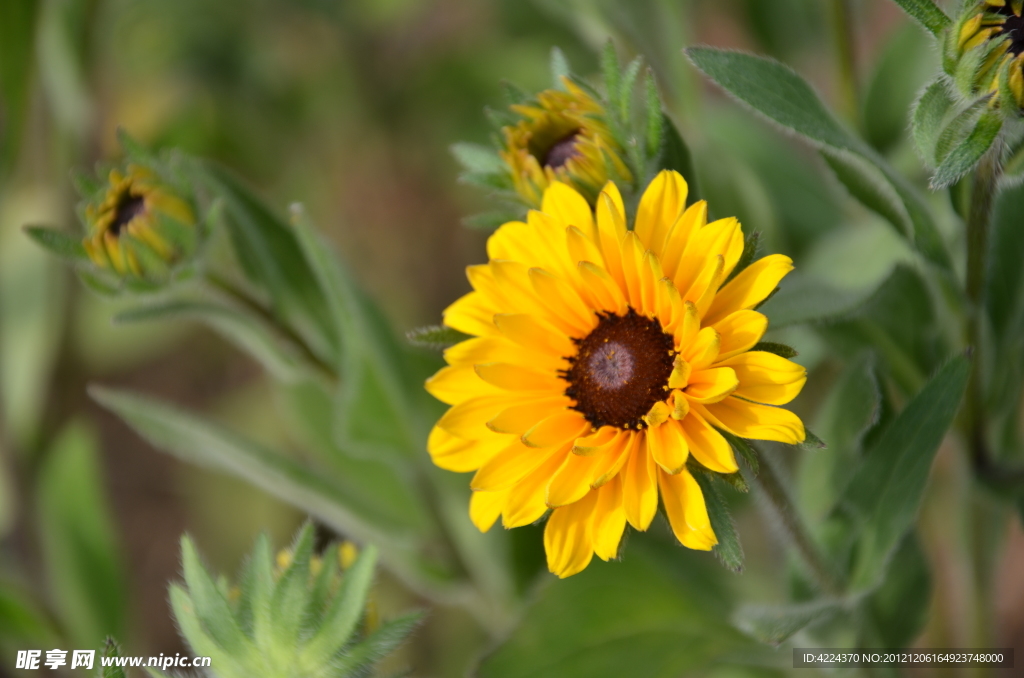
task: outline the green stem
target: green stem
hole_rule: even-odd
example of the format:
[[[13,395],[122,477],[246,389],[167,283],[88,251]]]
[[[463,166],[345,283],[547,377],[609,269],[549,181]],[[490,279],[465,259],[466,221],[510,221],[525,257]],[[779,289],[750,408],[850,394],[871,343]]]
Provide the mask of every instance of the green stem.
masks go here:
[[[204,279],[214,288],[259,318],[276,331],[283,340],[294,348],[301,356],[307,364],[333,384],[339,380],[339,375],[335,367],[327,363],[316,354],[301,335],[281,320],[261,302],[242,289],[226,279],[214,273],[207,272]]]
[[[860,118],[854,34],[854,18],[850,0],[832,0],[831,23],[837,59],[839,96],[839,103],[846,117],[855,128],[860,128]]]
[[[759,470],[753,481],[761,488],[764,497],[774,510],[785,533],[803,561],[808,571],[821,591],[838,597],[843,591],[843,586],[835,571],[830,567],[796,509],[787,490],[772,463],[761,450],[751,445],[757,452],[759,459]]]

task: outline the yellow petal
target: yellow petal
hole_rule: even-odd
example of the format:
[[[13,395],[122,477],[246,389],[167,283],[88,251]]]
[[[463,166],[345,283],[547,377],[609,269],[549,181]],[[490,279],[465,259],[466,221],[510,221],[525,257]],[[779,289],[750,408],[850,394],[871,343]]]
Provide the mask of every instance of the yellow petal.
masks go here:
[[[682,175],[675,171],[663,170],[649,184],[639,203],[635,224],[635,231],[646,248],[658,255],[662,251],[665,239],[670,230],[684,210],[688,192],[688,186]]]
[[[677,420],[683,420],[689,412],[690,407],[688,398],[686,396],[681,390],[674,390],[672,393],[673,411],[671,416]]]
[[[722,275],[724,260],[720,254],[706,259],[704,267],[693,283],[682,296],[685,300],[693,303],[697,311],[698,316],[703,317],[712,303]]]
[[[710,550],[717,543],[717,539],[711,527],[704,498],[699,486],[690,473],[684,469],[679,475],[659,474],[659,485],[665,510],[674,534],[681,544],[694,550]]]
[[[720,347],[717,359],[720,362],[731,357],[748,350],[759,342],[767,329],[768,323],[767,317],[762,314],[752,310],[740,310],[726,316],[712,326],[720,334]]]
[[[593,548],[596,555],[606,561],[617,557],[619,546],[626,522],[625,513],[622,503],[622,489],[620,477],[616,477],[598,491],[598,499],[592,515]]]
[[[790,444],[797,444],[805,440],[805,431],[802,421],[793,413],[784,409],[743,400],[733,395],[720,402],[712,405],[704,406],[712,423],[739,437],[760,440],[770,440]]]
[[[664,425],[647,428],[646,438],[647,446],[655,461],[662,469],[671,474],[679,473],[686,463],[689,453],[688,445],[683,434],[682,425],[675,420],[669,420]]]
[[[479,336],[493,336],[498,334],[497,329],[494,324],[494,310],[479,292],[474,291],[463,296],[444,310],[442,314],[445,325],[467,334]]]
[[[740,383],[734,394],[741,398],[771,405],[782,405],[788,403],[799,394],[807,378],[806,370],[803,366],[771,353],[751,350],[724,361],[719,361],[718,365],[732,367]]]
[[[507,408],[492,419],[486,422],[487,427],[498,433],[521,435],[527,431],[554,412],[559,411],[569,406],[571,402],[568,398],[562,396],[551,398],[544,398]]]
[[[702,370],[696,370],[691,374],[689,384],[685,390],[687,397],[693,402],[705,404],[719,402],[736,390],[740,383],[735,371],[729,367],[716,367]]]
[[[496,387],[510,391],[538,391],[555,394],[565,391],[567,383],[556,374],[537,371],[520,366],[503,363],[485,363],[472,366],[476,373],[482,380]]]
[[[497,337],[476,337],[459,343],[445,350],[444,357],[448,364],[454,366],[471,366],[476,364],[498,362],[524,366],[554,373],[567,368],[568,364],[564,359],[550,351],[541,351],[527,348],[517,344],[502,336]]]
[[[640,277],[646,273],[642,267],[644,251],[642,244],[634,232],[630,231],[624,237],[622,243],[622,254],[623,278],[625,285],[622,289],[631,306],[635,309],[643,309],[643,304]]]
[[[585,198],[572,188],[562,182],[554,182],[545,190],[542,202],[541,211],[561,221],[564,227],[569,226],[576,226],[585,233],[592,232],[594,223],[591,209]]]
[[[571,324],[577,332],[572,336],[586,336],[597,324],[597,317],[583,302],[579,295],[569,284],[552,274],[538,268],[530,268],[528,274],[529,278],[534,290],[551,311]]]
[[[589,288],[593,296],[593,300],[597,309],[609,311],[620,315],[626,313],[628,303],[621,289],[606,270],[589,261],[581,261],[579,265],[579,271],[584,284]]]
[[[714,429],[702,415],[706,412],[700,405],[692,403],[689,415],[681,421],[690,452],[697,461],[710,470],[727,474],[737,472],[738,468],[733,451],[730,445],[720,433]]]
[[[591,431],[592,427],[582,414],[574,410],[565,409],[546,418],[522,435],[522,442],[527,446],[537,448],[548,447],[573,443],[576,439]]]
[[[777,254],[767,256],[751,264],[728,283],[719,290],[704,318],[705,324],[714,324],[727,315],[738,310],[749,309],[760,303],[776,288],[783,277],[793,269],[792,260],[784,255]]]
[[[658,283],[664,279],[663,273],[657,257],[654,253],[648,251],[643,254],[640,270],[641,304],[637,310],[642,314],[655,317],[659,314],[658,291]]]
[[[590,261],[599,264],[603,264],[604,259],[599,247],[585,232],[574,226],[571,226],[566,229],[566,243],[570,256],[570,260],[575,263],[582,261]]]
[[[526,314],[508,314],[500,313],[494,315],[492,324],[500,334],[519,345],[535,351],[561,357],[575,355],[576,351],[575,347],[568,337],[558,333],[537,321],[534,317]]]
[[[572,449],[573,454],[584,456],[590,456],[599,452],[605,448],[610,444],[621,434],[620,430],[612,426],[602,426],[600,429],[586,436],[581,437],[576,440]]]
[[[528,314],[562,335],[573,336],[585,335],[590,327],[580,321],[574,322],[572,317],[566,317],[564,307],[538,295],[530,281],[529,267],[519,262],[492,260],[487,268],[493,273],[497,288],[506,301],[499,307],[506,312],[518,312]]]
[[[674,280],[680,272],[680,265],[684,254],[693,235],[706,225],[707,213],[707,201],[698,201],[685,210],[672,227],[666,239],[663,250],[660,254],[663,269],[666,275]]]
[[[503,490],[517,483],[555,455],[561,458],[568,454],[568,446],[540,450],[523,445],[520,440],[512,438],[510,443],[495,455],[476,472],[470,484],[472,490],[492,491]]]
[[[546,503],[553,508],[563,506],[577,502],[593,488],[601,486],[616,475],[628,458],[630,450],[626,440],[618,439],[617,444],[609,445],[597,453],[589,456],[570,454],[566,457],[562,465],[552,478],[547,490]]]
[[[440,427],[434,426],[428,438],[428,451],[433,462],[442,469],[461,473],[475,471],[485,464],[508,445],[509,439],[504,437],[495,435],[488,439],[478,440],[466,440],[452,435]]]
[[[655,427],[659,426],[669,418],[671,410],[665,401],[658,401],[652,406],[647,414],[642,417],[648,427]]]
[[[472,366],[465,366],[453,367],[449,366],[441,369],[424,383],[426,390],[437,399],[447,404],[452,405],[476,396],[497,394],[501,391],[480,379]]]
[[[554,455],[509,489],[502,515],[504,526],[509,529],[526,525],[533,523],[540,519],[549,509],[546,503],[546,497],[547,487],[551,479],[563,462],[563,457],[559,455]]]
[[[688,385],[692,369],[690,365],[682,357],[677,355],[674,361],[674,365],[668,381],[669,388],[674,389],[679,389],[684,388]]]
[[[683,313],[681,317],[677,318],[674,317],[670,325],[671,329],[665,328],[674,335],[676,347],[687,347],[693,345],[700,330],[700,321],[696,307],[692,302],[684,302],[682,307]],[[710,341],[710,333],[701,341]]]
[[[642,445],[642,433],[632,433],[630,456],[625,465],[622,478],[623,486],[623,504],[627,519],[634,528],[645,532],[657,511],[658,497],[656,482],[656,465],[644,441]]]
[[[457,404],[452,407],[442,416],[437,425],[455,436],[470,440],[491,438],[494,434],[486,427],[486,423],[505,409],[513,405],[529,402],[536,399],[536,395],[522,395],[506,393],[496,395],[488,395],[475,397]]]
[[[470,517],[475,526],[482,532],[487,532],[497,519],[501,512],[507,493],[500,491],[496,492],[473,492],[470,501]]]
[[[702,370],[714,363],[718,356],[720,344],[720,338],[717,332],[711,327],[703,327],[688,345],[681,345],[681,355],[690,365],[693,371]]]
[[[585,497],[574,504],[556,509],[552,513],[547,522],[544,535],[544,542],[549,570],[560,578],[564,578],[582,571],[589,563],[593,557],[592,524],[591,515],[597,500],[597,491],[592,491]]]
[[[599,197],[597,205],[597,227],[595,241],[600,247],[604,261],[605,268],[614,281],[625,290],[625,280],[623,276],[622,251],[621,243],[627,232],[625,221],[624,210],[621,203],[621,197],[613,184],[609,183]]]

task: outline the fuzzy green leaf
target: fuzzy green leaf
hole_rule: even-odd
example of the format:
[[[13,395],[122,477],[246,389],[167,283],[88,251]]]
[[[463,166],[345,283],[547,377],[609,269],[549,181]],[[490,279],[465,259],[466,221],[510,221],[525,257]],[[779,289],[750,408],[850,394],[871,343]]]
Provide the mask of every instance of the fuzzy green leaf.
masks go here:
[[[761,306],[757,309],[769,317],[771,328],[779,328],[799,324],[828,322],[848,315],[863,305],[875,291],[870,289],[853,292],[834,288],[820,280],[794,272],[787,276],[780,285],[779,291]]]
[[[559,47],[552,47],[550,58],[550,68],[552,79],[552,88],[562,91],[565,87],[563,79],[571,77],[571,68],[565,55]]]
[[[507,171],[505,163],[492,148],[477,144],[466,142],[459,142],[451,145],[451,152],[466,171],[487,175],[503,173]]]
[[[655,157],[662,144],[664,132],[664,122],[661,99],[652,69],[647,69],[644,79],[646,124],[645,129],[646,153],[647,157]]]
[[[744,562],[743,550],[727,503],[719,488],[717,482],[711,474],[697,472],[692,475],[700,486],[703,494],[712,528],[718,540],[713,551],[723,566],[735,573],[742,573]]]
[[[762,351],[774,354],[787,359],[790,359],[797,356],[798,352],[788,345],[776,342],[766,342],[762,341],[757,343],[751,350],[754,351]]]
[[[188,598],[205,633],[228,654],[240,656],[247,647],[247,641],[232,613],[228,602],[202,563],[192,540],[186,535],[181,538],[182,570],[187,589]]]
[[[725,431],[719,431],[730,444],[734,451],[742,457],[755,477],[758,475],[760,462],[757,452],[750,445],[747,441],[731,434]]]
[[[937,37],[951,24],[951,19],[931,0],[894,0],[906,13],[917,21],[930,32]]]
[[[823,151],[822,156],[833,171],[837,179],[845,186],[852,196],[866,207],[883,217],[905,236],[910,236],[913,232],[913,223],[903,201],[881,172],[876,167],[859,156],[849,153]]]
[[[632,117],[632,107],[635,85],[641,69],[643,62],[641,57],[635,57],[627,66],[622,74],[621,89],[618,104],[620,117],[624,124],[629,125]]]
[[[898,231],[910,239],[919,251],[944,270],[952,271],[952,263],[938,230],[925,204],[906,180],[894,170],[874,151],[844,128],[830,113],[810,86],[792,70],[777,61],[748,54],[703,47],[687,48],[686,53],[694,65],[732,96],[754,111],[786,129],[802,137],[817,148],[833,155],[854,154],[873,165],[903,203],[912,228],[908,230],[903,223],[896,224]]]
[[[615,102],[619,100],[620,94],[620,81],[621,75],[619,59],[613,42],[609,39],[605,44],[601,56],[601,67],[607,100],[611,102]]]
[[[271,615],[273,622],[273,635],[276,643],[286,645],[297,645],[303,624],[310,611],[308,607],[309,603],[308,586],[310,570],[310,561],[314,545],[315,531],[311,522],[307,522],[296,537],[291,550],[291,561],[278,580],[271,603]]]
[[[924,387],[886,429],[851,481],[840,503],[840,511],[852,517],[859,538],[852,582],[855,588],[862,590],[874,588],[892,554],[912,525],[917,513],[934,456],[959,407],[971,366],[967,357],[959,356],[949,361]]]
[[[982,113],[970,134],[962,142],[952,149],[937,169],[931,181],[931,186],[935,191],[948,187],[975,167],[985,153],[991,148],[1003,126],[1003,118],[998,110],[987,109]]]
[[[940,77],[927,87],[914,105],[912,117],[912,135],[918,151],[927,165],[931,167],[936,164],[936,153],[939,136],[943,127],[943,122],[954,104],[954,100],[949,90],[949,86],[944,78]]]
[[[89,260],[80,238],[75,237],[65,232],[38,226],[25,226],[24,231],[32,240],[52,254],[73,263],[81,263]]]
[[[450,327],[436,325],[438,326],[428,326],[411,330],[406,335],[409,342],[413,345],[431,349],[442,350],[466,340],[472,337]]]
[[[734,624],[761,642],[772,645],[779,645],[796,633],[811,624],[831,617],[842,611],[842,604],[833,600],[817,600],[807,602],[784,605],[749,605],[740,608],[734,616]]]
[[[103,666],[102,658],[110,659],[122,657],[121,649],[118,643],[111,637],[107,637],[100,653],[100,660],[96,662],[100,678],[127,678],[127,673],[123,667],[114,665],[112,666]]]
[[[689,188],[687,202],[691,204],[701,199],[696,174],[689,149],[675,125],[667,115],[663,113],[662,118],[663,141],[657,165],[659,169],[673,170],[679,172],[687,182]]]
[[[366,670],[379,660],[393,652],[408,636],[419,623],[423,616],[422,613],[415,612],[406,614],[383,625],[363,641],[347,650],[344,655],[336,662],[341,676],[355,676],[364,675]]]

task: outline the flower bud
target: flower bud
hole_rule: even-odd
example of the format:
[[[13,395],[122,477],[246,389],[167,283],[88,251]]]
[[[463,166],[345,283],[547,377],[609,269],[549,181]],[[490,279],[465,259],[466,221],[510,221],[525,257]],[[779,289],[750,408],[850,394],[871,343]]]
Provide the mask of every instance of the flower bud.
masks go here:
[[[512,111],[522,117],[517,123],[503,128],[504,149],[499,153],[510,171],[515,192],[530,206],[539,208],[544,190],[555,180],[573,187],[593,204],[603,187],[609,180],[632,181],[631,173],[622,159],[623,150],[610,131],[602,104],[568,78],[562,77],[565,90],[546,90],[537,95],[533,102],[511,106]]]
[[[159,278],[193,251],[197,240],[195,210],[177,189],[162,179],[156,170],[139,164],[128,164],[124,170],[111,169],[105,190],[101,190],[84,208],[83,217],[88,232],[82,243],[91,261],[98,267],[111,271],[119,277]]]
[[[963,94],[967,96],[992,95],[992,106],[1000,105],[1017,113],[1024,108],[1024,8],[1024,0],[985,0],[967,7],[953,28],[947,43],[947,68]]]

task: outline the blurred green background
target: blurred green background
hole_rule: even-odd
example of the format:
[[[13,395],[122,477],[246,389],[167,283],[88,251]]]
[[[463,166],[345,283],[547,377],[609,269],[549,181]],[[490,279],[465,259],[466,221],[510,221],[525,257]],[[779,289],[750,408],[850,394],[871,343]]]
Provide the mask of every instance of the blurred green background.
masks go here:
[[[304,516],[244,484],[162,456],[88,399],[86,385],[93,382],[129,387],[202,411],[255,437],[291,445],[288,423],[266,377],[255,364],[206,330],[185,323],[112,326],[116,304],[93,297],[21,233],[23,224],[42,223],[77,229],[69,170],[115,154],[118,126],[152,147],[173,146],[221,161],[245,177],[279,210],[302,201],[362,284],[380,302],[399,331],[437,322],[441,310],[468,288],[462,268],[483,260],[486,234],[461,227],[460,218],[486,208],[486,196],[456,182],[458,169],[447,148],[459,140],[487,143],[484,106],[500,106],[502,79],[534,92],[549,85],[549,52],[558,45],[579,74],[597,70],[596,50],[611,36],[624,55],[644,54],[653,66],[670,108],[694,153],[702,190],[716,216],[737,215],[747,228],[763,231],[764,251],[790,253],[801,271],[851,291],[873,288],[911,254],[889,226],[852,202],[814,154],[738,108],[700,80],[679,49],[701,43],[767,53],[793,66],[891,162],[924,184],[926,179],[907,137],[907,108],[938,64],[927,40],[888,0],[219,0],[0,0],[0,575],[0,614],[30,614],[41,629],[72,628],[84,642],[95,627],[120,627],[128,655],[182,652],[166,603],[166,584],[178,574],[178,535],[190,531],[214,567],[230,573],[261,529],[283,544]],[[1024,647],[1024,534],[1018,520],[998,523],[1002,545],[988,563],[972,557],[973,525],[958,508],[971,501],[963,456],[941,450],[919,526],[932,572],[931,603],[916,642],[927,647],[995,645]],[[489,640],[477,623],[458,609],[437,607],[397,661],[425,676],[461,676]],[[782,551],[747,500],[736,507],[749,569],[740,578],[719,569],[711,576],[753,600],[778,600]],[[795,408],[812,423],[828,415],[817,408],[849,356],[823,332],[791,327],[777,337],[797,347],[813,376]],[[113,553],[105,589],[84,591],[58,537],[82,516]],[[386,575],[377,593],[384,613],[423,603]],[[838,49],[838,35],[852,36],[854,63],[844,64]],[[0,628],[0,651],[25,648]],[[842,68],[853,68],[856,92],[842,88]],[[9,653],[0,662],[0,677],[12,670]]]

